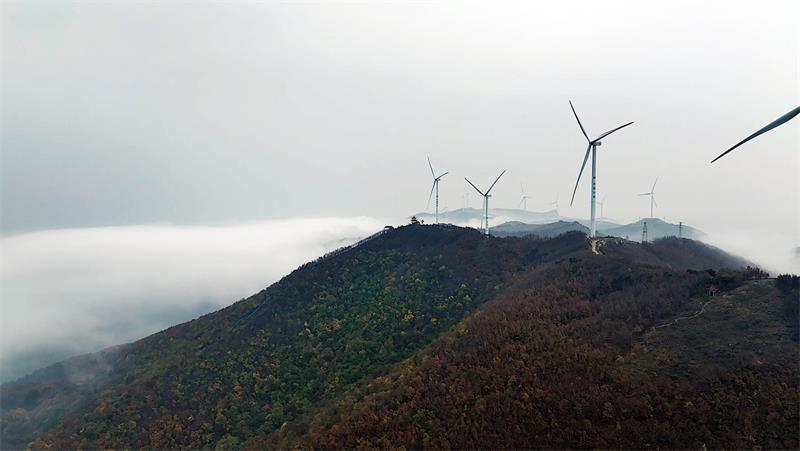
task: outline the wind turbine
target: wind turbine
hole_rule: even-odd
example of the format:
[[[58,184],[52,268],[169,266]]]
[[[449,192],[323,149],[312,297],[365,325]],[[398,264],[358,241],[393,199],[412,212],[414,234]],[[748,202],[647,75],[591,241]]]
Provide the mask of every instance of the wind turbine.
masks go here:
[[[752,139],[785,123],[792,119],[800,113],[800,105],[794,109],[790,111],[746,138],[724,152],[710,162],[713,163],[736,148]]]
[[[500,174],[485,193],[480,190],[470,181],[465,177],[465,179],[484,199],[483,205],[484,213],[484,219],[483,223],[485,236],[489,236],[489,232],[488,217],[489,219],[488,211],[489,197],[491,197],[490,193],[495,185],[506,171],[504,169]]]
[[[439,183],[442,178],[450,172],[445,172],[437,177],[434,171],[429,157],[428,156],[428,161],[429,165],[433,178],[433,184],[431,192],[429,196],[428,203],[429,208],[431,198],[435,190],[436,195],[435,204],[435,221],[438,225],[439,203]]]
[[[588,142],[588,146],[586,152],[576,183],[573,193],[570,205],[573,204],[577,187],[589,156],[590,150],[592,155],[592,170],[591,193],[591,212],[590,237],[593,238],[596,236],[596,224],[595,213],[596,209],[595,205],[596,197],[596,147],[602,145],[601,140],[612,133],[634,123],[630,122],[615,128],[602,134],[593,140],[589,137],[580,121],[571,101],[570,106],[582,132]]]
[[[658,205],[657,204],[655,200],[655,194],[654,189],[658,180],[658,178],[657,177],[652,187],[650,192],[644,193],[639,194],[639,196],[650,196],[650,201],[651,199],[650,206],[650,218],[654,218],[653,208],[655,204],[656,207]]]
[[[559,195],[557,192],[557,196],[555,201],[550,203],[550,206],[554,206],[555,208],[556,214],[558,214],[559,202]]]
[[[519,205],[523,206],[524,211],[527,211],[527,199],[532,197],[530,196],[525,195],[524,186],[520,183],[522,196],[521,197],[520,203]]]

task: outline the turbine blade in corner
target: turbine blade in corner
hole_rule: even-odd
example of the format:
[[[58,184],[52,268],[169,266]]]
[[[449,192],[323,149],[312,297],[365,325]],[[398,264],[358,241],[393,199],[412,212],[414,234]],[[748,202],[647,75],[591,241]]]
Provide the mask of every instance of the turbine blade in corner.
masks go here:
[[[800,113],[800,105],[794,109],[757,131],[738,143],[721,154],[712,160],[711,163],[713,163],[738,147],[762,134],[787,122],[792,119]]]

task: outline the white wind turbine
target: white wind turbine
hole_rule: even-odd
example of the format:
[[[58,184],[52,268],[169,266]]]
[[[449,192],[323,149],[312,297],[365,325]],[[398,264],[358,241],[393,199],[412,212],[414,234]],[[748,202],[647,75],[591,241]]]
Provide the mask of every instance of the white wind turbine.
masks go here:
[[[591,192],[591,210],[590,237],[593,238],[596,236],[596,220],[595,216],[596,208],[596,148],[602,144],[601,140],[607,136],[620,129],[633,124],[633,122],[630,122],[606,132],[594,139],[590,139],[576,113],[571,101],[570,106],[582,132],[588,141],[588,146],[586,152],[576,183],[573,193],[570,205],[573,205],[576,190],[590,153],[592,154],[592,169]]]
[[[653,218],[654,210],[654,206],[658,207],[657,206],[657,204],[655,200],[655,194],[654,189],[658,180],[658,178],[657,177],[652,187],[650,192],[644,193],[639,194],[639,196],[650,196],[650,218]]]
[[[558,214],[559,204],[559,194],[557,193],[556,199],[555,201],[550,203],[549,205],[553,207],[555,207],[556,214]]]
[[[439,183],[442,178],[450,172],[445,172],[437,177],[434,171],[429,157],[428,156],[428,161],[429,165],[433,178],[433,184],[431,192],[429,196],[428,202],[427,206],[429,207],[431,198],[435,192],[436,196],[435,203],[435,221],[438,225],[439,203]]]
[[[491,197],[490,192],[502,176],[506,171],[504,170],[496,179],[485,193],[480,190],[470,181],[465,177],[465,179],[484,199],[483,205],[484,213],[484,219],[483,223],[485,236],[489,235],[488,213],[489,209],[489,197]]]
[[[527,196],[525,193],[523,184],[520,184],[521,188],[521,192],[522,194],[521,199],[519,205],[523,207],[524,211],[527,211],[527,199],[531,198],[531,196]]]

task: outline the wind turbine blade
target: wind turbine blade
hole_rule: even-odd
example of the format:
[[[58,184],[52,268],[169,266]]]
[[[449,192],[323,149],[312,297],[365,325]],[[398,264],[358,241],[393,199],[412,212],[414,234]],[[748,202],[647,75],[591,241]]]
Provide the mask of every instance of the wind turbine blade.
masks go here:
[[[712,163],[716,161],[738,147],[752,139],[787,122],[792,119],[800,113],[800,105],[798,107],[785,114],[776,120],[767,125],[746,138],[718,156],[710,162]]]
[[[591,141],[586,132],[580,120],[579,119],[577,114],[571,101],[571,99],[569,102],[574,115],[577,121],[582,132],[588,141],[591,142]]]
[[[450,173],[448,172],[450,171],[446,172],[435,178],[437,179],[437,180],[442,178],[446,175]]]
[[[655,181],[651,189],[651,193],[652,191],[654,194],[654,189],[657,183],[658,180],[658,176],[655,180]]]
[[[591,143],[587,148],[587,150],[580,170],[573,193],[572,198],[570,204],[572,207],[574,200],[575,194],[582,174],[589,156],[589,153],[591,149]]]
[[[489,193],[502,176],[506,171],[507,170],[505,170],[501,172],[501,173],[490,187],[487,191],[486,194],[488,195]]]
[[[478,189],[474,184],[465,177],[464,179],[480,194],[483,196],[485,196],[483,192]]]
[[[429,208],[430,204],[430,201],[434,192],[436,185],[436,181],[434,181],[430,192],[429,197],[427,204],[426,209]]]
[[[655,196],[653,196],[653,202],[656,207],[658,207],[658,206]]]
[[[523,197],[520,201],[518,205],[518,206],[522,206],[523,203],[525,199],[524,196]]]
[[[630,122],[623,125],[606,132],[602,134],[597,138],[594,141],[594,142],[598,141],[607,136],[617,131],[634,123],[635,122]]]
[[[639,196],[643,196],[648,195],[648,196],[652,194],[653,193],[647,192],[649,193],[643,193],[639,194]]]
[[[427,158],[431,172],[433,177],[436,178],[436,176],[431,164],[430,159],[428,156]]]

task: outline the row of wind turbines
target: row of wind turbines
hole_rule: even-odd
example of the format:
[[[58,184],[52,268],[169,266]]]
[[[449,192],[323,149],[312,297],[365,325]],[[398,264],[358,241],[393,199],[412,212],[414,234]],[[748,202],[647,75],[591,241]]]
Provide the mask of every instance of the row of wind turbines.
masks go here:
[[[581,131],[588,143],[587,149],[583,159],[573,192],[570,205],[573,203],[580,180],[590,154],[592,155],[591,180],[590,221],[590,238],[596,238],[596,204],[600,204],[602,209],[605,198],[600,203],[596,201],[597,153],[597,147],[601,146],[603,139],[620,130],[633,124],[633,120],[603,133],[593,139],[590,138],[579,118],[570,99],[569,104]],[[721,154],[710,162],[713,163],[743,144],[787,122],[800,114],[800,105],[758,130]],[[489,235],[489,201],[491,191],[506,171],[504,169],[485,192],[480,190],[475,184],[465,177],[466,182],[476,190],[483,198],[483,218],[482,225],[485,235]],[[450,172],[445,172],[437,176],[428,157],[429,166],[434,180],[428,202],[430,204],[431,196],[436,195],[436,207],[435,219],[438,224],[439,184],[442,178]],[[654,209],[657,205],[655,198],[655,187],[659,179],[657,177],[650,191],[638,195],[650,197],[650,217],[654,216]],[[526,196],[523,187],[521,203],[527,210],[527,200],[531,196]],[[558,200],[555,201],[556,209]]]
[[[596,172],[597,162],[596,151],[598,146],[602,145],[602,139],[621,129],[635,123],[629,122],[606,132],[593,139],[590,138],[579,118],[571,101],[570,105],[581,131],[587,140],[588,145],[573,192],[570,205],[574,203],[575,194],[590,153],[592,157],[592,168],[590,215],[590,237],[596,237],[596,204],[600,204],[602,209],[603,202],[596,202]],[[489,201],[491,191],[507,170],[503,170],[485,192],[481,190],[465,176],[465,181],[483,197],[483,218],[481,226],[485,235],[489,235]],[[435,220],[438,224],[439,206],[439,184],[443,177],[450,172],[445,172],[439,175],[436,174],[428,157],[429,168],[434,181],[429,195],[428,204],[435,193]],[[655,202],[655,182],[650,192],[641,194],[651,196],[651,218],[653,213],[653,206]],[[523,187],[521,203],[527,210],[527,200],[531,196],[526,196]]]
[[[478,188],[470,181],[465,176],[465,180],[483,197],[483,202],[482,207],[484,215],[481,226],[487,236],[489,232],[488,221],[489,216],[488,211],[489,198],[491,197],[491,191],[506,171],[504,169],[485,193]],[[437,176],[433,168],[429,156],[428,158],[429,167],[433,178],[433,184],[429,195],[428,204],[429,206],[431,198],[435,195],[435,222],[438,223],[439,209],[439,184],[443,177],[450,172],[445,172]]]

